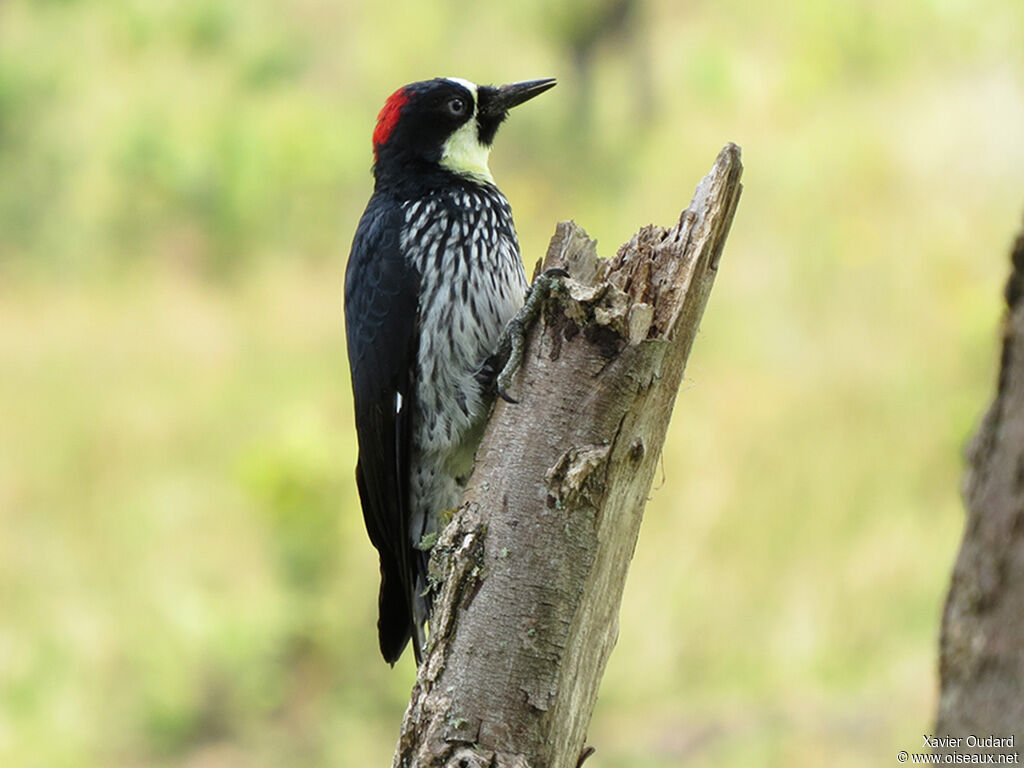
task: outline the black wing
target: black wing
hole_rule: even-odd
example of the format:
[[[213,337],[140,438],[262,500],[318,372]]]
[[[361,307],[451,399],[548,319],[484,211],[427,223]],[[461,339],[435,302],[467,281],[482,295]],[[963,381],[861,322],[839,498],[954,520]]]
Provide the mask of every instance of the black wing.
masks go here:
[[[366,529],[380,557],[381,579],[378,628],[380,651],[389,664],[397,661],[413,633],[412,595],[414,588],[413,554],[409,537],[409,461],[415,377],[415,357],[418,340],[417,317],[418,274],[403,256],[399,239],[403,215],[398,204],[375,196],[370,202],[356,232],[346,272],[345,309],[348,351],[352,381],[359,452],[356,474]]]

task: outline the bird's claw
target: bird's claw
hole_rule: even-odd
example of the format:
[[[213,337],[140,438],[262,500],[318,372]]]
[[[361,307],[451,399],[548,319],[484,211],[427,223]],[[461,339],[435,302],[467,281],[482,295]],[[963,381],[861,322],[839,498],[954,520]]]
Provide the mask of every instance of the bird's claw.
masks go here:
[[[555,267],[546,270],[538,277],[550,280],[554,280],[555,278],[562,279],[567,278],[570,276],[568,271],[563,268]]]
[[[506,402],[510,404],[517,404],[520,402],[510,395],[504,386],[500,382],[496,384],[496,390],[499,397]]]
[[[508,391],[512,379],[521,366],[524,356],[526,335],[536,318],[544,299],[562,287],[562,280],[569,277],[569,273],[563,268],[550,268],[536,277],[528,292],[524,305],[508,324],[502,336],[499,346],[499,355],[506,361],[496,378],[496,392],[502,399],[511,404],[517,404],[518,400],[512,397]]]

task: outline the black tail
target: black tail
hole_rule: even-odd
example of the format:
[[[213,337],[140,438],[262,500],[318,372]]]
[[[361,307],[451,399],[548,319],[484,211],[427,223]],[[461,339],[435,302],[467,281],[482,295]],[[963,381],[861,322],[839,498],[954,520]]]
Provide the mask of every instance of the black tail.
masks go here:
[[[385,563],[386,558],[382,556],[380,565],[381,583],[379,594],[379,606],[378,633],[380,650],[385,660],[390,664],[396,663],[413,635],[413,619],[406,586],[397,563]],[[418,664],[420,655],[419,648],[415,648]]]

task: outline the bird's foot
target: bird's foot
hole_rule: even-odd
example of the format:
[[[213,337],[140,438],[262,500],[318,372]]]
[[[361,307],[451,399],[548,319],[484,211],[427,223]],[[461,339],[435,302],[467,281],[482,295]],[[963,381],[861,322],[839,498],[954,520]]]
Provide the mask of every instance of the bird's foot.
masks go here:
[[[580,756],[579,756],[576,768],[580,768],[583,764],[590,756],[594,754],[596,750],[593,746],[587,746],[585,745],[581,752]]]
[[[544,300],[550,295],[563,289],[563,279],[569,277],[569,272],[560,268],[551,268],[538,275],[529,289],[524,305],[507,325],[499,343],[499,350],[484,366],[490,365],[492,371],[497,369],[497,364],[503,363],[495,381],[497,394],[508,403],[516,404],[518,401],[509,394],[508,389],[512,379],[521,366],[524,357],[526,336],[535,321]]]

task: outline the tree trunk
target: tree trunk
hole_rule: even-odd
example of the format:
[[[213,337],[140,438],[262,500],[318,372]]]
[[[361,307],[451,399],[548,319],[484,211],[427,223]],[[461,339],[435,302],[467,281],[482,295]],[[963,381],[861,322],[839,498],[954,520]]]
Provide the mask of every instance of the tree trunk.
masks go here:
[[[396,767],[574,768],[578,763],[606,661],[616,639],[618,612],[628,566],[675,399],[739,198],[742,167],[738,146],[726,146],[675,228],[645,227],[611,260],[597,261],[593,242],[574,223],[559,224],[543,267],[565,267],[571,276],[542,303],[542,318],[530,331],[526,357],[512,391],[519,404],[498,402],[479,449],[475,468],[461,506],[435,546],[431,565],[442,584],[434,609],[429,647],[408,707],[394,761]]]
[[[1018,236],[1012,256],[1013,270],[1006,288],[1007,312],[1004,325],[1001,365],[995,398],[968,451],[968,464],[964,485],[967,519],[962,545],[954,570],[944,613],[940,642],[941,695],[935,735],[961,737],[960,745],[936,750],[942,752],[1017,753],[1024,738],[1024,300],[1024,231]],[[965,741],[968,736],[1014,737],[1014,746],[975,750]]]

